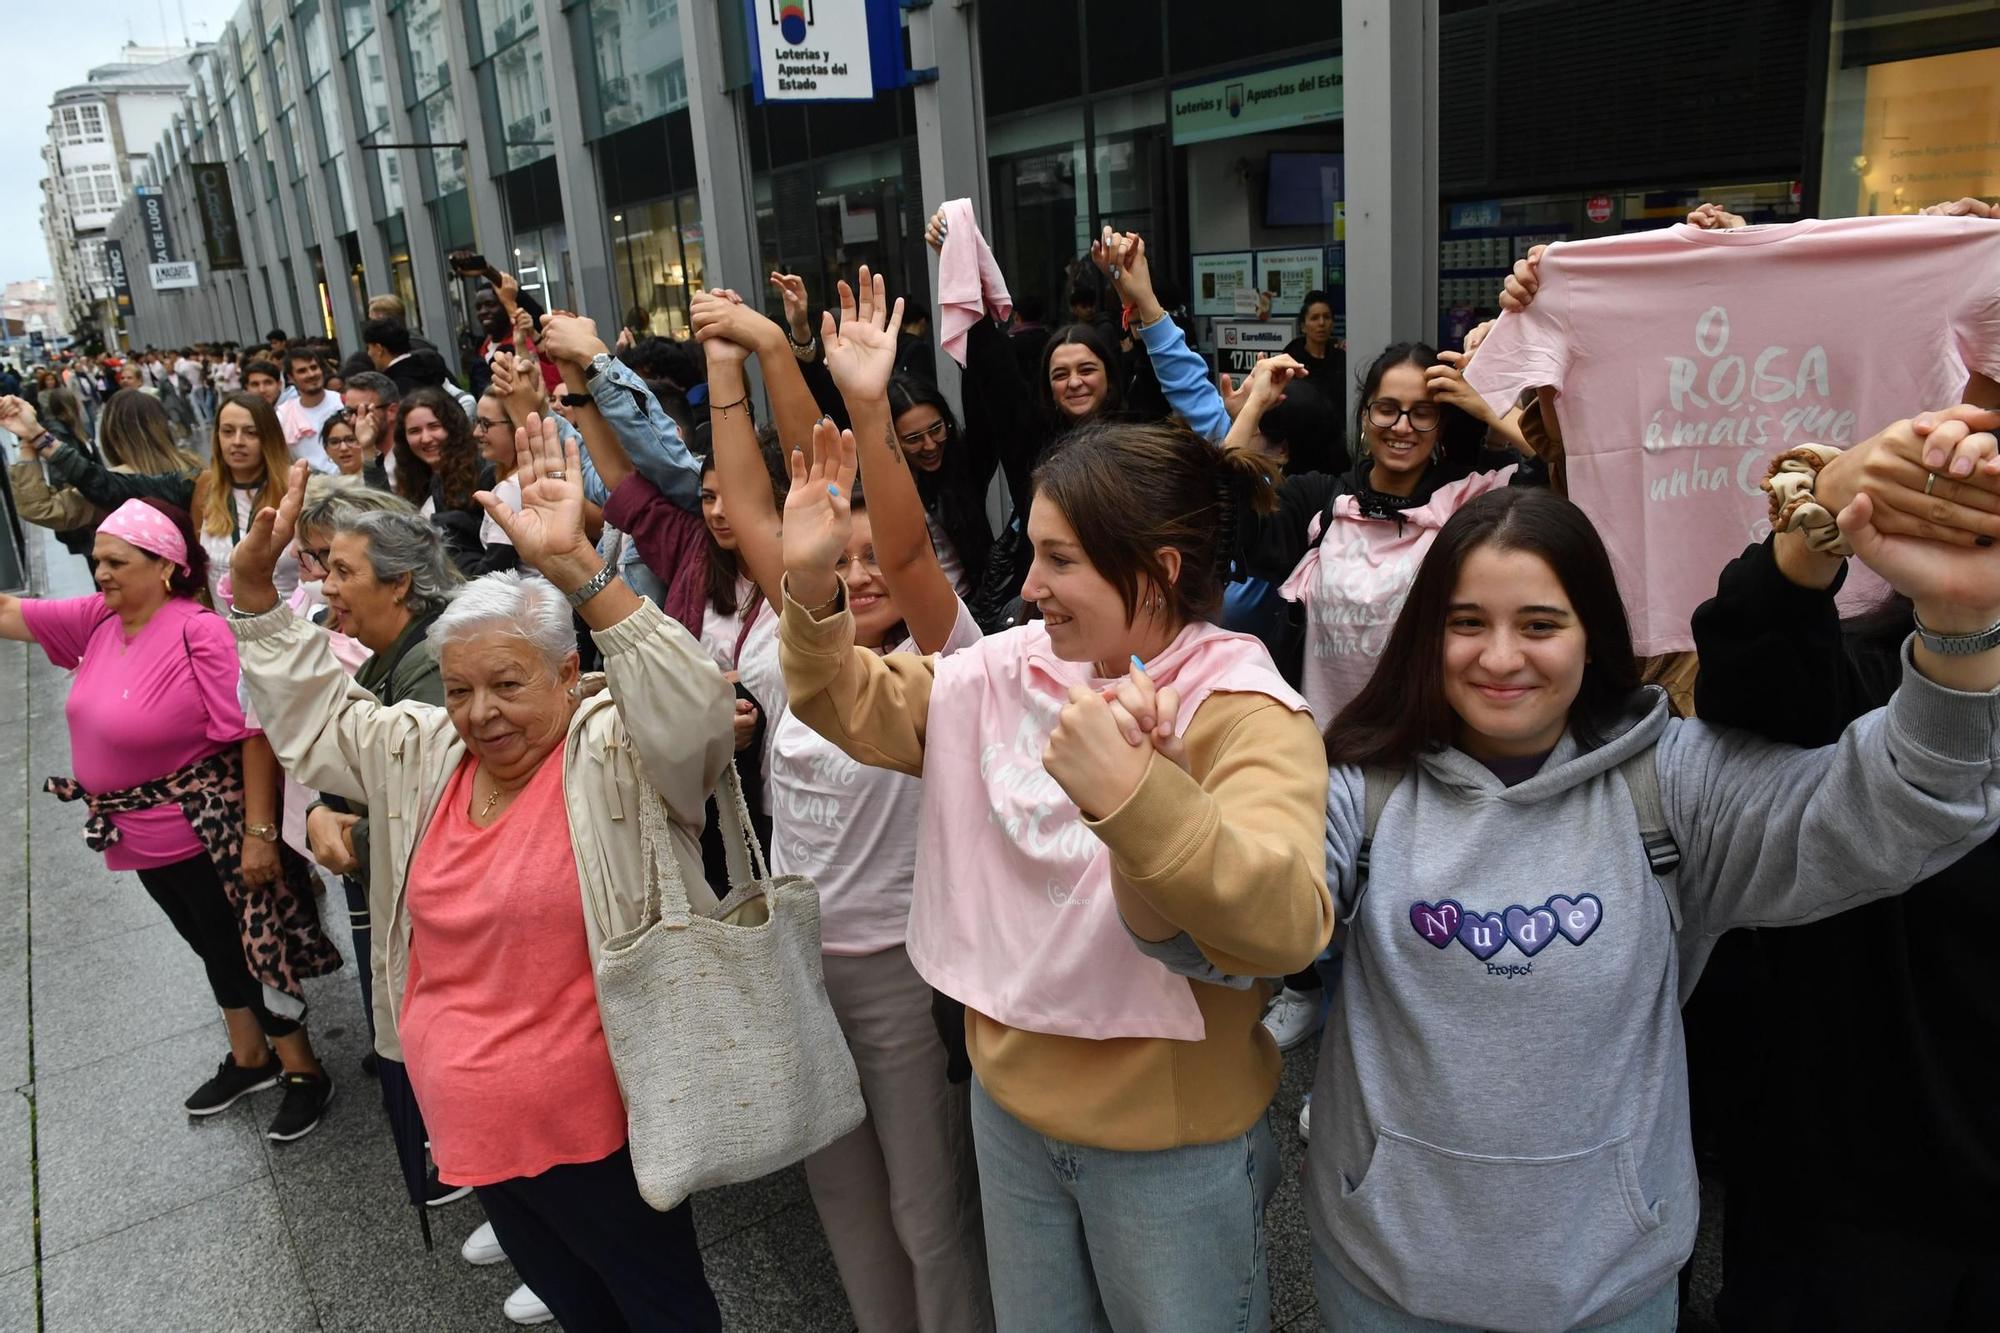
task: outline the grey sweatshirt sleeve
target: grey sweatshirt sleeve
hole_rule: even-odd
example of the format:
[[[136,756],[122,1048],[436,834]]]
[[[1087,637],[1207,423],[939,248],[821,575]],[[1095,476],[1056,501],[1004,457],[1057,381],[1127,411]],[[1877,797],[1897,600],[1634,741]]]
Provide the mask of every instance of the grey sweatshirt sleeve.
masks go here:
[[[1663,801],[1684,856],[1676,884],[1685,934],[1717,935],[1732,927],[1794,924],[1817,919],[1908,888],[1959,859],[2000,827],[2000,693],[1970,694],[1938,686],[1915,671],[1906,642],[1902,683],[1888,704],[1853,721],[1834,746],[1805,750],[1695,721],[1670,726],[1657,751]]]
[[[1336,922],[1344,923],[1352,919],[1362,885],[1356,863],[1365,835],[1366,801],[1364,771],[1357,767],[1343,766],[1332,769],[1329,775],[1327,822],[1325,838],[1327,886],[1333,901]]]

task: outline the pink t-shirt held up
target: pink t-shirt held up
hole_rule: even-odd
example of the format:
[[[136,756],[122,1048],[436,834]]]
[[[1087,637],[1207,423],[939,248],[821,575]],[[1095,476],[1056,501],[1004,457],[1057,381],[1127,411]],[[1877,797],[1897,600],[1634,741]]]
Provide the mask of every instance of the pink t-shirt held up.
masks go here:
[[[75,671],[65,709],[70,731],[73,775],[90,792],[116,791],[165,777],[259,733],[247,724],[237,695],[240,670],[234,637],[222,617],[185,598],[169,599],[129,641],[117,614],[106,607],[102,593],[52,601],[23,599],[20,604],[27,627],[55,666]],[[132,870],[164,866],[201,854],[203,847],[179,806],[167,805],[110,816],[122,837],[104,853],[109,870]]]
[[[1472,386],[1499,408],[1525,387],[1554,387],[1572,498],[1590,515],[1607,544],[1641,655],[1690,650],[1692,612],[1713,591],[1722,565],[1768,531],[1768,498],[1760,488],[1772,456],[1806,443],[1852,446],[1900,419],[1960,401],[1970,370],[2000,379],[2000,225],[1980,218],[1877,217],[1710,231],[1682,224],[1658,231],[1554,245],[1540,263],[1540,290],[1528,310],[1504,315],[1467,369]],[[1848,579],[1842,606],[1877,600],[1882,582],[1858,567]]]
[[[467,812],[477,763],[469,755],[457,768],[413,859],[406,885],[411,925],[410,962],[398,1029],[411,1081],[423,1108],[440,1177],[455,1185],[486,1185],[609,1156],[627,1141],[624,1105],[600,1022],[562,780],[563,756],[553,753],[491,825],[478,829]]]

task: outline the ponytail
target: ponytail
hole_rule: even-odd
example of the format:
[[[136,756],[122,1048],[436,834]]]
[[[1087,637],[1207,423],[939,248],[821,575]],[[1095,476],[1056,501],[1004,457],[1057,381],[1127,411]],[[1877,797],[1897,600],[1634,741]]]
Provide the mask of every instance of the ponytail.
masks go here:
[[[1238,555],[1238,524],[1244,505],[1261,514],[1277,507],[1276,477],[1270,462],[1253,450],[1218,446],[1173,423],[1143,424],[1099,420],[1080,423],[1034,474],[1035,503],[1051,503],[1064,515],[1093,567],[1118,589],[1129,619],[1135,619],[1144,600],[1160,594],[1173,618],[1183,622],[1208,618],[1219,608]],[[1171,548],[1180,555],[1178,572],[1171,578],[1159,551]]]

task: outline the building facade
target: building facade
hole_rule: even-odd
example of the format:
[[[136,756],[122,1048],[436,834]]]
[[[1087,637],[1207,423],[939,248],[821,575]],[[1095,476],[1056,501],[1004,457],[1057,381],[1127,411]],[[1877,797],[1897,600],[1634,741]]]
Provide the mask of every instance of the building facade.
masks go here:
[[[42,223],[64,321],[70,327],[96,326],[115,313],[112,277],[104,241],[106,232],[130,192],[147,156],[169,131],[182,110],[201,48],[126,46],[115,62],[91,69],[83,83],[59,90],[51,101],[48,139],[42,150],[46,172],[42,185]]]
[[[120,330],[128,345],[257,338],[272,326],[356,344],[368,294],[394,292],[447,355],[469,322],[470,290],[446,261],[455,248],[481,251],[544,302],[660,334],[685,335],[691,293],[722,284],[763,299],[770,270],[801,272],[823,302],[836,276],[867,262],[898,291],[929,299],[923,217],[944,198],[970,197],[1020,301],[1054,322],[1093,276],[1075,262],[1103,224],[1144,233],[1165,294],[1185,304],[1212,348],[1268,294],[1272,321],[1286,321],[1310,288],[1344,295],[1347,113],[1341,6],[1296,6],[1274,25],[1208,0],[944,0],[917,6],[850,0],[870,16],[876,94],[866,101],[797,102],[762,98],[756,34],[773,0],[247,0],[219,42],[198,52],[172,123],[142,148],[135,193],[102,223],[126,256],[131,305]],[[1663,225],[1708,198],[1758,219],[1912,210],[1946,194],[2000,194],[2000,0],[1936,6],[1924,0],[1435,0],[1435,19],[1415,40],[1434,44],[1435,290],[1423,293],[1442,337],[1492,299],[1500,274],[1535,241]],[[134,255],[160,258],[160,219],[172,233],[173,284],[156,289]],[[1942,81],[1966,94],[1926,100]]]

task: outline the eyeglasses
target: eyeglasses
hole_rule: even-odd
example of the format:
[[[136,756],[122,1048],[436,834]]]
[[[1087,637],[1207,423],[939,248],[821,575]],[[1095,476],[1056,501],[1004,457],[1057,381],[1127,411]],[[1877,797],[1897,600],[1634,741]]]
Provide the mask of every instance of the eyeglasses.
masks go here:
[[[1406,408],[1395,400],[1385,398],[1372,401],[1367,408],[1367,417],[1370,423],[1380,429],[1386,430],[1394,428],[1402,418],[1407,417],[1411,428],[1418,433],[1429,433],[1437,428],[1441,420],[1441,410],[1436,403],[1420,402]]]
[[[322,574],[327,570],[327,562],[330,557],[330,548],[312,548],[298,547],[298,554],[302,568],[318,569]]]
[[[904,446],[914,447],[928,441],[941,445],[950,437],[950,422],[945,418],[941,417],[928,427],[897,437]]]
[[[473,430],[478,433],[483,433],[490,430],[506,429],[510,423],[503,420],[494,420],[481,417],[474,417],[472,425]]]
[[[353,434],[327,435],[323,441],[324,447],[329,450],[340,448],[354,447],[358,445],[357,437]]]
[[[868,574],[878,576],[882,573],[874,548],[870,547],[859,558],[863,568]],[[853,564],[853,557],[844,554],[835,561],[834,570],[837,575],[845,580]]]

